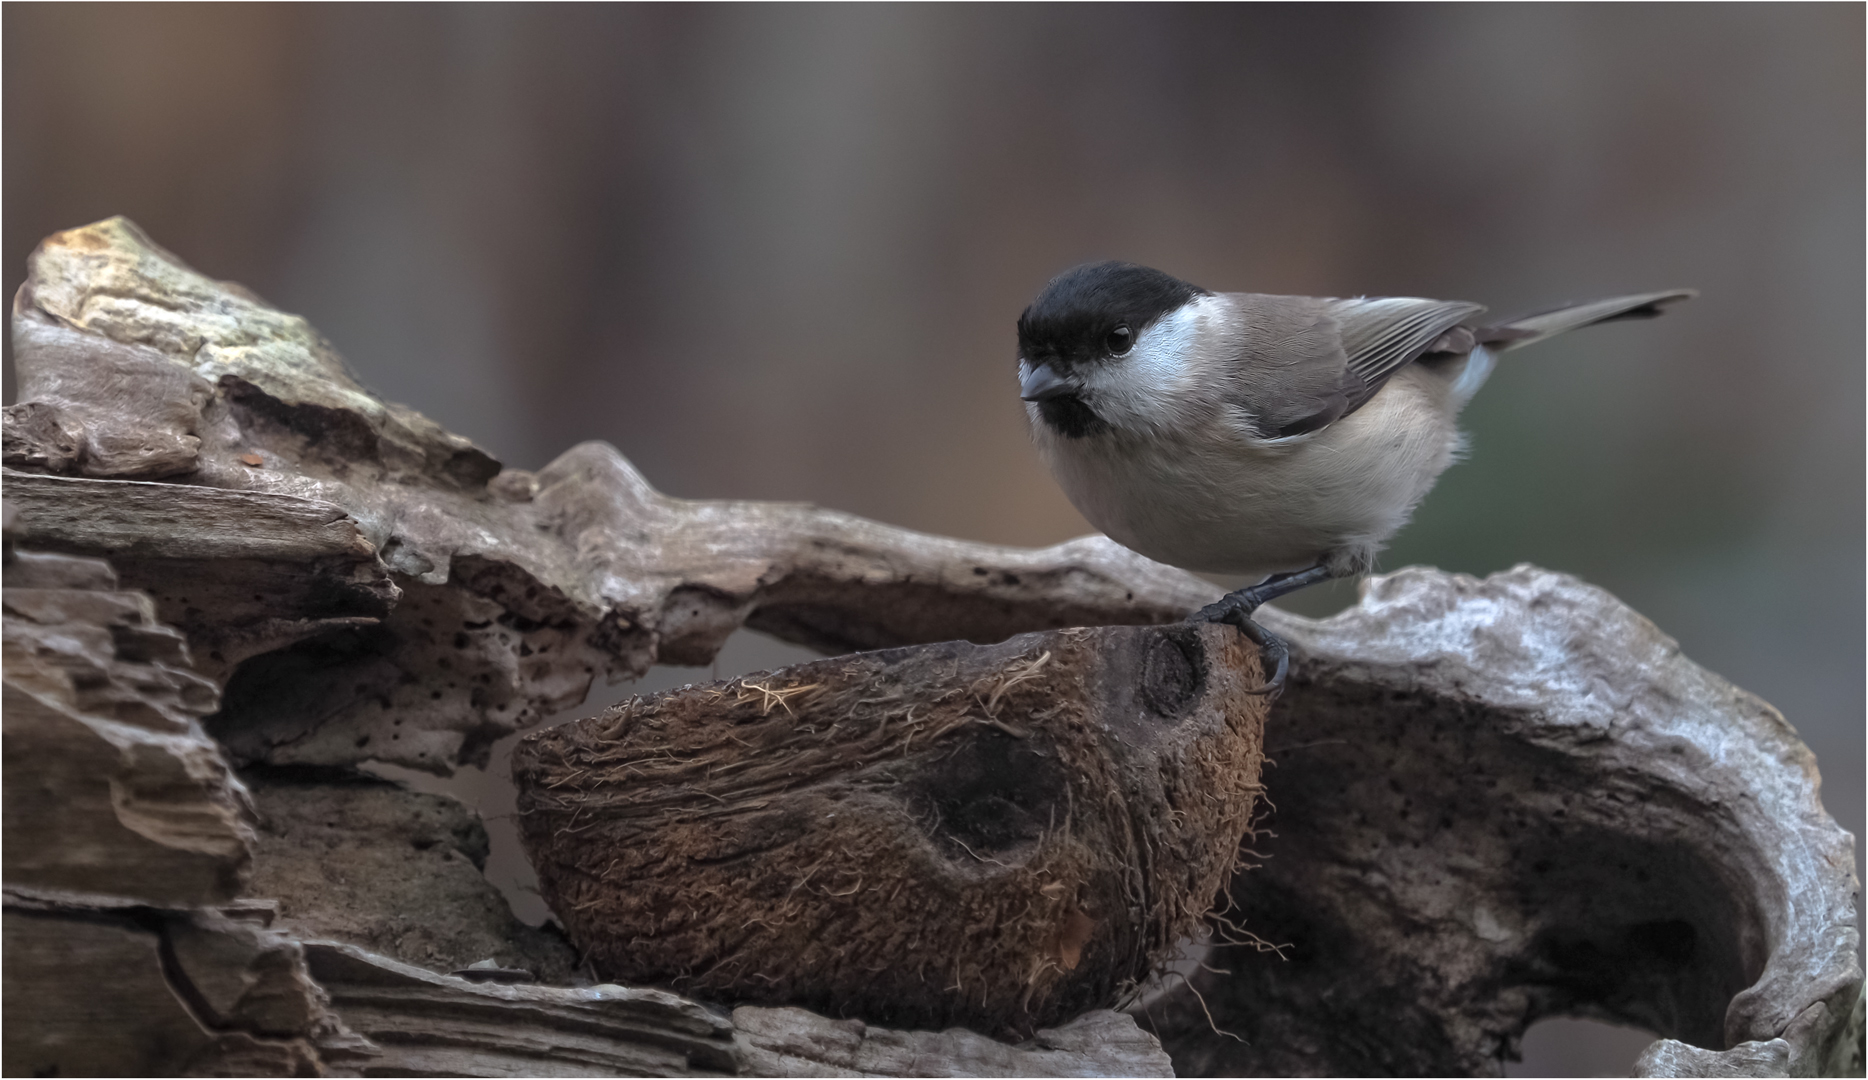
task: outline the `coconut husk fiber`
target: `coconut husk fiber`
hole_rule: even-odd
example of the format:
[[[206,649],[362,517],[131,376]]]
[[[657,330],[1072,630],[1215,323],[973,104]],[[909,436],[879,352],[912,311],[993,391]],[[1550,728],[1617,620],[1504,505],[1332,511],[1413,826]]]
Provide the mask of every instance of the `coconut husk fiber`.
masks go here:
[[[896,1027],[966,1026],[992,1033],[1024,1033],[1118,1001],[1195,932],[1233,866],[1258,793],[1266,706],[1256,648],[1228,626],[1076,628],[1021,635],[993,646],[954,642],[839,657],[621,703],[598,716],[529,735],[514,751],[521,831],[546,899],[599,976],[740,1003],[791,1004]]]

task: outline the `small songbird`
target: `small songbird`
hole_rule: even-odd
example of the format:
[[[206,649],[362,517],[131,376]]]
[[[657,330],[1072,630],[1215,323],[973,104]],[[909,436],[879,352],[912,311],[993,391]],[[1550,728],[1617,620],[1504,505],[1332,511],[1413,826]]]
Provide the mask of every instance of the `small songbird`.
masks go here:
[[[1193,619],[1232,623],[1261,644],[1277,670],[1267,690],[1281,686],[1287,662],[1282,643],[1249,619],[1258,605],[1324,579],[1369,573],[1376,556],[1462,449],[1456,416],[1490,374],[1499,354],[1574,329],[1607,321],[1657,315],[1665,305],[1697,295],[1688,289],[1610,298],[1497,322],[1483,320],[1480,304],[1403,297],[1342,299],[1211,292],[1157,270],[1121,261],[1076,266],[1053,279],[1018,320],[1019,380],[1037,448],[1066,494],[1093,526],[1142,555],[1183,569],[1265,578],[1194,614]]]

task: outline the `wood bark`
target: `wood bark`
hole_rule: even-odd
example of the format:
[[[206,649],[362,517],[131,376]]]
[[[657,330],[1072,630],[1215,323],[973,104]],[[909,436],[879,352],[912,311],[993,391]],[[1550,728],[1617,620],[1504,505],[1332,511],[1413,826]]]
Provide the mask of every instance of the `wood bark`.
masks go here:
[[[1126,733],[1118,692],[1148,681],[1070,679],[1118,669],[1181,618],[1218,590],[1095,538],[1028,552],[915,534],[809,506],[674,500],[655,492],[611,447],[585,443],[535,474],[510,469],[409,409],[372,398],[306,322],[186,267],[119,218],[47,239],[14,306],[20,403],[5,410],[5,1064],[17,1072],[355,1074],[377,1071],[1124,1075],[1181,1072],[1496,1074],[1538,1016],[1577,1013],[1648,1025],[1664,1035],[1639,1062],[1646,1076],[1861,1070],[1858,891],[1848,839],[1821,808],[1815,762],[1775,710],[1691,664],[1650,623],[1577,580],[1525,567],[1483,581],[1418,569],[1371,581],[1360,606],[1321,624],[1264,613],[1295,645],[1296,675],[1265,723],[1267,833],[1177,855],[1170,801],[1121,782],[1152,775],[1164,793],[1200,774],[1191,761]],[[881,1028],[842,1003],[835,1018],[776,1003],[725,1009],[669,987],[596,985],[575,946],[552,927],[523,927],[480,872],[487,836],[471,810],[362,773],[367,762],[447,773],[584,695],[594,679],[629,679],[656,662],[702,663],[741,625],[832,651],[926,647],[721,684],[586,721],[579,737],[648,746],[617,719],[680,714],[710,747],[733,710],[694,704],[838,675],[833,703],[907,674],[903,696],[933,704],[959,677],[913,666],[915,655],[1028,662],[1029,633],[1103,644],[1057,669],[1044,702],[1010,691],[948,733],[957,761],[988,762],[984,747],[1043,743],[1056,762],[1103,760],[1109,809],[1095,827],[1163,838],[1135,872],[1183,866],[1182,917],[1242,853],[1208,926],[1222,943],[1134,1015],[1101,1011],[943,1032]],[[935,822],[975,822],[996,797],[922,762],[899,774],[844,735],[790,728],[792,762],[824,767],[784,798],[915,788],[900,821],[932,876],[971,866],[982,882],[1003,868],[954,858]],[[1023,939],[1073,975],[1122,933],[1157,944],[1184,923],[1120,911],[1092,886],[1075,910],[1097,922],[1068,969],[1067,933]],[[596,817],[654,789],[603,783],[532,813]],[[592,849],[548,845],[543,873],[587,873]],[[971,960],[1028,979],[1034,952],[1009,947]],[[1045,727],[1052,697],[1095,721],[1073,736]],[[1086,1006],[1134,975],[1102,968],[1096,995],[1053,997]],[[1222,658],[1208,669],[1251,679],[1250,664]],[[709,799],[662,784],[688,812]],[[1037,1027],[1017,1046],[988,1036]],[[1242,764],[1219,781],[1250,787]]]

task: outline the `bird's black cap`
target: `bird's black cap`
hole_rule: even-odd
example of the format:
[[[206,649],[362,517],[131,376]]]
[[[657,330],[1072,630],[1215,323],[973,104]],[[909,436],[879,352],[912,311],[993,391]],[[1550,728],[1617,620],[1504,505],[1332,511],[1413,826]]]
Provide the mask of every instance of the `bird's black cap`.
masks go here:
[[[1119,261],[1107,261],[1077,266],[1055,277],[1018,320],[1019,354],[1033,365],[1049,363],[1065,368],[1106,359],[1112,354],[1107,344],[1110,334],[1125,325],[1137,336],[1149,325],[1208,291],[1152,268]]]

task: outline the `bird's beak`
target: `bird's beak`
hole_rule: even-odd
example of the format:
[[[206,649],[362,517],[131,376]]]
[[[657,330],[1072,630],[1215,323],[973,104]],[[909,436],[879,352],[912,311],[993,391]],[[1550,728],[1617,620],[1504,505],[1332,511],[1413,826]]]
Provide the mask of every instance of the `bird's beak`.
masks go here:
[[[1029,402],[1041,402],[1076,392],[1076,387],[1062,376],[1047,362],[1030,369],[1021,379],[1021,398]]]

